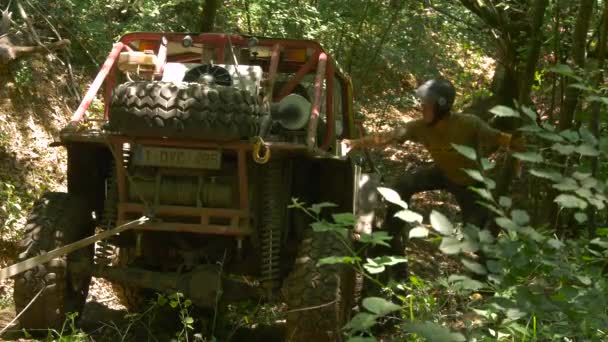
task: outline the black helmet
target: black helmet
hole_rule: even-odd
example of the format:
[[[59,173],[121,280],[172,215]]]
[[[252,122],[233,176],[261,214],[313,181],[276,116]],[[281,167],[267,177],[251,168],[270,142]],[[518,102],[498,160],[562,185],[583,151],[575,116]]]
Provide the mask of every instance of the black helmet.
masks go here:
[[[436,104],[436,119],[439,119],[449,113],[455,100],[456,91],[452,83],[445,79],[430,79],[416,89],[416,96],[423,100],[430,100]]]

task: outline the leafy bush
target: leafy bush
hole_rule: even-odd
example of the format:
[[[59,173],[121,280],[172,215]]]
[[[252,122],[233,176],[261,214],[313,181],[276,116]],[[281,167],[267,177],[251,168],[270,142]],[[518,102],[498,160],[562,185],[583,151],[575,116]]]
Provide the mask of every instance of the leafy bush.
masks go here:
[[[605,296],[608,291],[608,281],[605,274],[608,269],[608,228],[601,228],[589,235],[583,224],[587,222],[589,209],[601,210],[606,207],[605,179],[598,179],[588,172],[589,164],[585,159],[603,154],[598,147],[598,140],[585,128],[558,132],[549,124],[537,125],[535,112],[525,106],[515,109],[503,107],[492,110],[499,116],[521,116],[529,123],[522,127],[533,150],[512,153],[528,167],[531,179],[546,183],[543,194],[557,205],[561,216],[572,216],[579,227],[570,227],[568,238],[557,236],[551,226],[533,226],[532,216],[537,213],[528,213],[524,202],[517,202],[506,196],[494,198],[496,183],[485,174],[493,166],[489,160],[478,156],[475,149],[465,146],[454,145],[457,151],[478,163],[478,169],[466,170],[469,175],[482,183],[483,187],[474,189],[480,196],[484,205],[494,214],[498,233],[492,233],[489,228],[451,223],[441,212],[433,211],[430,216],[431,229],[422,225],[422,216],[411,210],[395,191],[385,188],[378,188],[384,199],[403,208],[396,215],[411,225],[408,237],[436,242],[439,250],[462,264],[462,271],[444,278],[422,280],[414,276],[406,284],[382,284],[376,276],[388,266],[406,260],[399,257],[387,256],[364,260],[359,251],[347,256],[329,256],[318,264],[348,263],[360,271],[387,295],[383,298],[377,297],[365,298],[362,303],[363,311],[359,312],[345,328],[350,337],[349,341],[375,341],[373,329],[387,314],[398,314],[400,331],[410,340],[425,339],[431,341],[599,340],[608,339],[608,303]],[[316,220],[311,229],[346,236],[355,218],[350,214],[333,214],[334,223],[320,218],[319,211],[329,203],[306,208],[296,201],[294,206],[304,210]],[[391,238],[381,231],[361,236],[360,242],[366,245],[386,245]],[[437,303],[440,298],[455,297],[449,313],[440,313]],[[450,329],[456,322],[464,322],[456,333]],[[423,288],[429,285],[439,291],[439,296]],[[578,162],[562,161],[563,155]]]

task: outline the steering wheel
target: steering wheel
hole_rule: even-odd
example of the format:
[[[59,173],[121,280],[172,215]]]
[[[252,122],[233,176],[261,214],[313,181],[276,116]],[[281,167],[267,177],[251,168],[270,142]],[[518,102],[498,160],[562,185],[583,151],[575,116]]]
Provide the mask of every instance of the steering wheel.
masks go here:
[[[186,72],[183,81],[188,82],[199,82],[208,81],[209,78],[211,78],[213,83],[224,86],[232,86],[232,79],[230,75],[228,70],[222,67],[216,65],[206,64],[200,66],[195,67]]]

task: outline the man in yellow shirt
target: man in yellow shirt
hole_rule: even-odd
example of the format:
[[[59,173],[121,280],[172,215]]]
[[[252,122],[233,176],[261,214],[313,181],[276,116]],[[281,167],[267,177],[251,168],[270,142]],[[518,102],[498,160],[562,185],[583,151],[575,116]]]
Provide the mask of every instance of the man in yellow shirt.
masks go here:
[[[358,139],[342,141],[347,150],[361,148],[385,146],[389,144],[411,141],[422,144],[430,153],[434,161],[432,165],[418,168],[399,177],[397,181],[390,187],[399,193],[402,199],[409,203],[411,196],[420,192],[443,189],[453,193],[460,207],[463,221],[483,227],[488,217],[488,210],[477,203],[479,197],[468,187],[480,185],[462,169],[477,169],[477,164],[455,150],[452,144],[463,145],[474,148],[479,156],[485,156],[499,147],[511,147],[511,135],[494,129],[477,116],[451,112],[456,93],[452,84],[444,79],[434,79],[426,82],[416,90],[416,96],[421,100],[422,118],[407,122],[404,126],[388,132],[374,134]],[[392,204],[387,214],[387,228],[393,237],[392,248],[394,253],[403,254],[404,248],[401,231],[405,223],[393,215],[400,209]]]

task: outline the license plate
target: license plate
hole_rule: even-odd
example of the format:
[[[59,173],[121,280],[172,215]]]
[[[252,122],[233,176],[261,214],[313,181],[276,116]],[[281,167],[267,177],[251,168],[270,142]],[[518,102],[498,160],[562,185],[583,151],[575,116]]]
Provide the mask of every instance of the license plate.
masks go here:
[[[134,148],[133,162],[137,165],[144,166],[174,167],[179,168],[211,169],[216,170],[221,168],[221,152],[214,150],[185,149],[177,148],[151,147],[139,145]]]

